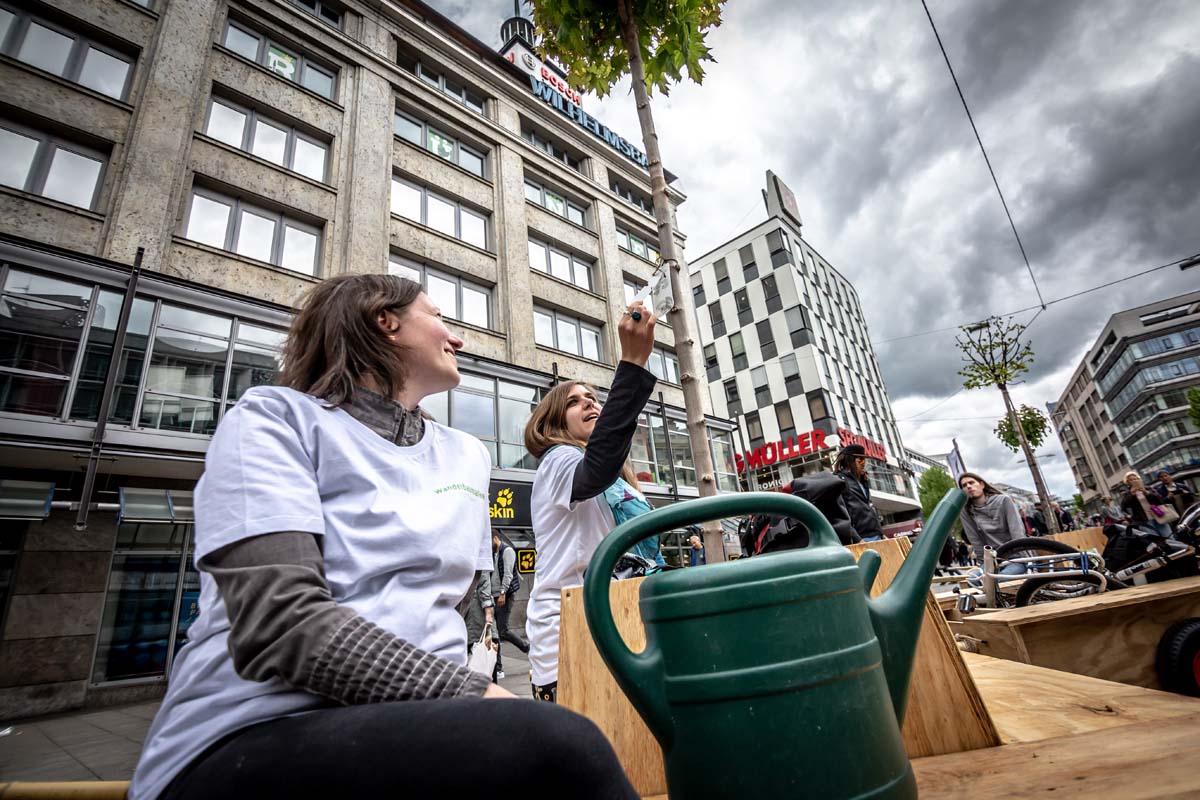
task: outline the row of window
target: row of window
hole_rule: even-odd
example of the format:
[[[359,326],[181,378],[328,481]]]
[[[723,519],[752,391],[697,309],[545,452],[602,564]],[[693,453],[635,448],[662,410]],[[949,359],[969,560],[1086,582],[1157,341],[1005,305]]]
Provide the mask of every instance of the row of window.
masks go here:
[[[184,234],[188,239],[308,275],[315,275],[320,261],[322,228],[237,198],[228,196],[200,187],[194,187]]]
[[[466,145],[435,127],[407,113],[396,111],[394,118],[394,130],[396,135],[480,177],[485,177],[486,156],[483,150]]]
[[[328,99],[335,99],[337,71],[332,68],[317,62],[294,48],[279,42],[245,24],[230,20],[226,26],[222,42],[226,48],[255,63]]]
[[[660,258],[657,246],[646,239],[623,228],[617,227],[617,243],[620,248],[652,263],[658,264]]]
[[[1144,423],[1161,412],[1170,409],[1187,407],[1189,403],[1186,390],[1178,389],[1162,393],[1154,394],[1123,418],[1121,422],[1114,426],[1117,434],[1124,441]],[[1094,435],[1095,428],[1090,424],[1088,430]]]
[[[590,291],[593,285],[592,276],[592,263],[582,257],[532,237],[528,241],[528,249],[531,268],[551,275],[559,279]]]
[[[562,193],[548,188],[536,181],[526,178],[524,184],[525,195],[526,199],[571,222],[581,226],[586,226],[586,211],[585,206],[567,199]]]
[[[444,316],[482,328],[491,328],[491,290],[470,280],[438,270],[431,266],[394,254],[389,257],[388,274],[399,275],[420,284]]]
[[[1200,430],[1190,419],[1182,418],[1161,423],[1148,430],[1134,441],[1127,444],[1126,447],[1133,462],[1137,463],[1175,438],[1196,435]]]
[[[3,120],[0,124],[0,184],[86,209],[93,209],[96,205],[107,160],[102,153],[33,129]]]
[[[1130,343],[1117,361],[1102,375],[1095,380],[1102,393],[1107,394],[1118,384],[1132,365],[1138,360],[1166,353],[1176,349],[1190,347],[1200,344],[1200,327],[1193,327],[1150,339]]]
[[[286,124],[270,118],[253,109],[223,98],[212,97],[204,130],[208,136],[315,180],[325,182],[329,144]]]
[[[1160,364],[1141,368],[1118,394],[1106,403],[1111,418],[1115,421],[1145,387],[1155,384],[1187,376],[1200,374],[1200,356],[1191,356]]]
[[[96,91],[118,100],[124,100],[128,94],[135,58],[98,43],[83,35],[14,7],[0,5],[0,53],[11,56],[29,65]]]
[[[391,212],[482,249],[488,249],[488,215],[467,207],[458,201],[443,197],[426,187],[397,177],[392,177]]]

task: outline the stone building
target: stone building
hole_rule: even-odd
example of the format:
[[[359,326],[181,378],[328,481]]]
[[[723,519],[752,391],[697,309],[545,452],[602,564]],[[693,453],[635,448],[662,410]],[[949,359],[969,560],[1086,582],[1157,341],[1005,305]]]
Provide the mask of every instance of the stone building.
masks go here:
[[[837,448],[861,443],[872,457],[870,476],[873,503],[884,518],[886,533],[910,529],[920,510],[911,476],[912,470],[898,432],[855,288],[801,236],[801,221],[794,193],[768,170],[765,196],[768,219],[690,262],[689,270],[714,413],[738,421],[742,445],[734,461],[746,488],[773,488],[802,475],[830,467]]]
[[[465,342],[460,388],[425,403],[436,418],[480,437],[493,455],[492,515],[497,527],[518,546],[530,547],[528,498],[533,466],[521,443],[532,404],[560,375],[608,386],[618,353],[615,323],[627,299],[652,276],[657,254],[645,158],[634,145],[582,110],[560,72],[533,59],[528,21],[508,20],[505,50],[496,52],[418,0],[0,0],[0,497],[0,718],[157,695],[196,610],[198,578],[191,562],[191,495],[210,436],[225,412],[248,387],[274,381],[280,343],[296,302],[321,278],[348,272],[389,272],[419,280]],[[661,324],[651,366],[662,379],[634,451],[646,492],[656,503],[697,494],[671,328]],[[734,490],[731,425],[714,419],[712,439],[722,488]],[[115,382],[102,439],[96,425],[110,368]],[[125,326],[120,312],[132,281],[137,283]]]

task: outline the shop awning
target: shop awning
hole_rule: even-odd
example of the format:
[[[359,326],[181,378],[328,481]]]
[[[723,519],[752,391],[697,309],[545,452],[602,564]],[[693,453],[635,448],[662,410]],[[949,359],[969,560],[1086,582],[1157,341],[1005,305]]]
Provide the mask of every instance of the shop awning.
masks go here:
[[[0,480],[0,519],[13,520],[44,520],[49,515],[55,486],[54,482],[43,482],[12,480]]]
[[[120,507],[117,524],[128,523],[190,523],[194,521],[193,504],[193,493],[189,491],[119,487]]]

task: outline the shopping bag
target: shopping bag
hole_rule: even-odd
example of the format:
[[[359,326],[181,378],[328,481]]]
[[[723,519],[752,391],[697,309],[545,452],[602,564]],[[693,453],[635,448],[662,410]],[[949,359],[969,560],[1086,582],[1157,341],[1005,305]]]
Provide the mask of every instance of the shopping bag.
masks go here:
[[[479,640],[472,649],[467,665],[470,670],[480,673],[491,679],[497,658],[499,646],[490,636],[490,626],[485,626]]]

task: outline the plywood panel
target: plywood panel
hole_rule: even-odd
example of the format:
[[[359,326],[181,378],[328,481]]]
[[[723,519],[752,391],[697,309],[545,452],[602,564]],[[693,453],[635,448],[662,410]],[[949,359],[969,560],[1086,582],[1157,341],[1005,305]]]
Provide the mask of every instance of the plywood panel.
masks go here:
[[[1149,721],[1200,714],[1200,699],[1009,661],[965,652],[964,659],[1004,744],[1035,741]]]
[[[1100,797],[1142,800],[1153,798],[1197,798],[1200,794],[1200,715],[1134,724],[1072,736],[915,760],[913,764],[922,800],[967,800],[973,798],[1000,800],[1037,797],[1094,799]]]
[[[582,586],[562,590],[558,703],[591,719],[611,742],[634,788],[643,796],[666,793],[667,786],[660,747],[609,671],[595,646],[584,616]],[[611,583],[610,598],[615,624],[623,639],[633,652],[641,652],[645,646],[645,632],[638,603],[640,587],[644,577]]]
[[[1055,534],[1048,537],[1065,543],[1082,551],[1093,550],[1103,552],[1108,540],[1104,535],[1102,527],[1092,527],[1083,529]]]

